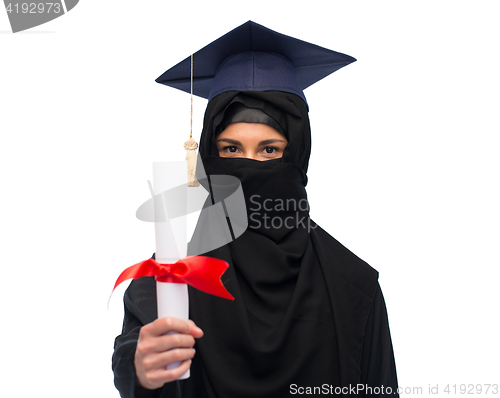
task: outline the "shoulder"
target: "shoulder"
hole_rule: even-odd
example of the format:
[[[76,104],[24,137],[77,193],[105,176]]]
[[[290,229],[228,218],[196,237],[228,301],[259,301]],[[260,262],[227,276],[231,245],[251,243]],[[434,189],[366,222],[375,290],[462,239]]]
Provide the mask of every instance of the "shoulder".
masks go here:
[[[324,272],[326,272],[345,283],[352,285],[371,298],[373,298],[378,288],[378,272],[367,263],[344,246],[319,226],[313,222],[314,227],[311,231],[311,238],[316,252],[318,256]]]

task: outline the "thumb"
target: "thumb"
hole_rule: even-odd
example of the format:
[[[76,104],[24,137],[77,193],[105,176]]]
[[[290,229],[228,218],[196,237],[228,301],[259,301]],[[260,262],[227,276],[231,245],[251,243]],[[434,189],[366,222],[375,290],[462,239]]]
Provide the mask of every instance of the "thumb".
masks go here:
[[[189,327],[189,335],[190,333],[193,337],[198,338],[202,337],[204,334],[204,333],[201,328],[200,328],[191,320],[188,321]]]

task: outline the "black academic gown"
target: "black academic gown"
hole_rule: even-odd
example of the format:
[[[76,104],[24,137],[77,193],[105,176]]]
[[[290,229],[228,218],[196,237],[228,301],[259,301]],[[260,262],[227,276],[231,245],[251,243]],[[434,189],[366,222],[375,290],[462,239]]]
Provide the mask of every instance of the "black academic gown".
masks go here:
[[[262,205],[291,199],[296,204],[306,200],[307,168],[311,145],[311,138],[307,107],[302,99],[287,92],[224,92],[211,100],[205,113],[204,126],[200,141],[200,153],[207,176],[230,175],[239,179],[244,192],[249,223],[244,233],[234,241],[205,254],[229,262],[229,267],[220,279],[236,300],[232,302],[189,288],[190,318],[204,330],[205,335],[197,341],[189,379],[166,384],[161,390],[146,392],[149,396],[185,398],[280,398],[307,392],[304,387],[325,388],[341,396],[375,396],[397,391],[395,366],[385,304],[378,282],[378,273],[315,224],[265,228],[258,222],[269,216],[278,221],[295,216],[310,222],[308,209],[267,209],[262,213],[254,208],[257,197]],[[250,159],[219,158],[215,141],[218,124],[222,125],[237,102],[250,109],[260,109],[282,127],[288,141],[282,158],[261,162]],[[113,366],[116,386],[124,398],[134,397],[135,388],[134,355],[140,328],[157,318],[155,282],[153,278],[142,278],[131,283],[124,296],[125,310],[123,333],[116,339]],[[214,235],[213,225],[200,218],[190,248],[190,254],[206,253],[196,248],[196,241],[202,242]],[[206,189],[213,193],[214,184]],[[213,194],[213,201],[218,202],[217,195]]]
[[[340,394],[331,395],[368,397],[375,396],[388,396],[397,397],[397,379],[393,352],[385,303],[378,281],[378,272],[356,256],[319,227],[311,230],[310,236],[325,279],[335,325],[335,338],[339,386],[317,386]],[[203,379],[206,375],[196,355],[193,360],[190,379],[168,383],[163,388],[153,391],[137,389],[134,365],[134,356],[140,328],[156,319],[156,286],[153,278],[142,278],[132,282],[124,296],[125,315],[122,334],[116,338],[112,365],[115,376],[115,385],[123,398],[146,396],[168,398],[201,398],[205,396]],[[286,389],[285,397],[308,392],[297,385]]]

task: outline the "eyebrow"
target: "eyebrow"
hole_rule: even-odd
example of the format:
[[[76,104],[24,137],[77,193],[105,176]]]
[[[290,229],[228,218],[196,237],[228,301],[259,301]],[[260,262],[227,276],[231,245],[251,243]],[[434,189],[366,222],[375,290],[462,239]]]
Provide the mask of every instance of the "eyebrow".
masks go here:
[[[279,139],[268,139],[266,140],[261,141],[257,144],[260,146],[263,146],[278,142],[286,142],[286,141]],[[240,141],[232,139],[227,138],[223,138],[216,141],[218,142],[222,141],[233,145],[237,145],[241,146],[242,145]]]
[[[279,139],[268,139],[259,142],[259,146],[263,146],[278,142],[282,142],[285,143],[286,141]]]
[[[233,139],[226,138],[222,138],[222,139],[217,140],[217,142],[222,142],[220,141],[226,142],[233,145],[240,145],[240,146],[242,145],[241,142],[238,141]]]

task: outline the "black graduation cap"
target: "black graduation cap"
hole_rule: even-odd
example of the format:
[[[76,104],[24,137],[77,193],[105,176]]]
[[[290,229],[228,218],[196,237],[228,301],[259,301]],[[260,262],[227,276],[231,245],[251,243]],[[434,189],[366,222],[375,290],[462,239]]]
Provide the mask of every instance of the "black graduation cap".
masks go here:
[[[193,94],[210,100],[217,95],[227,91],[266,91],[273,90],[294,93],[306,101],[303,90],[337,70],[355,61],[353,57],[337,52],[276,32],[254,22],[248,21],[209,44],[193,55]],[[191,58],[190,56],[158,77],[156,82],[191,93]]]

